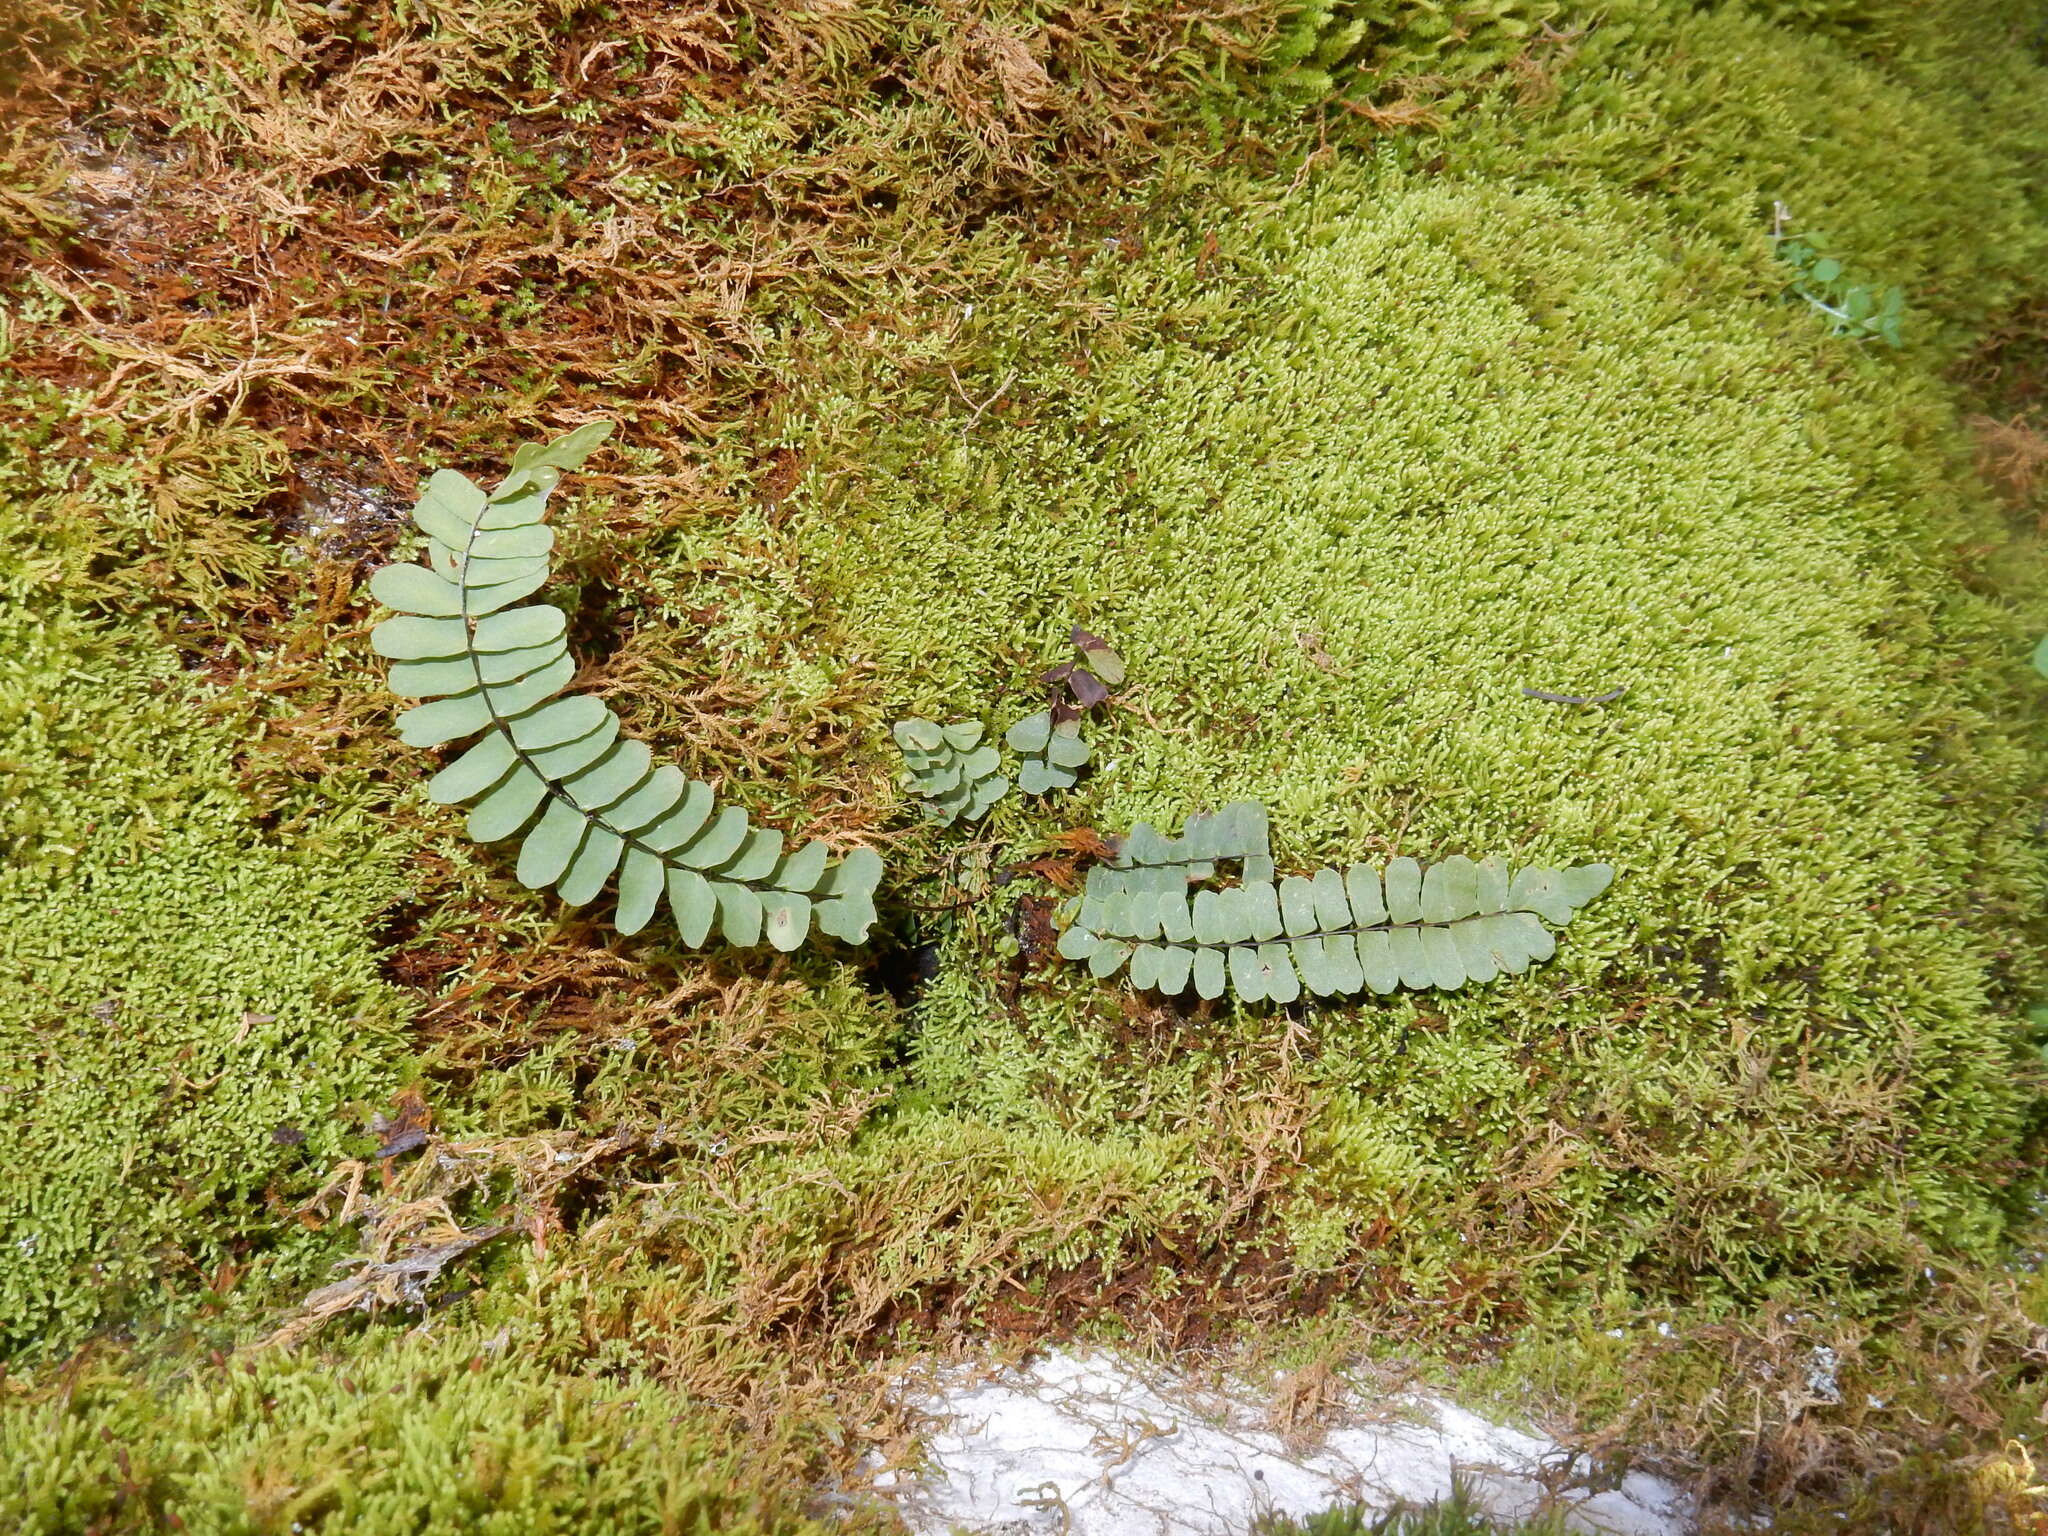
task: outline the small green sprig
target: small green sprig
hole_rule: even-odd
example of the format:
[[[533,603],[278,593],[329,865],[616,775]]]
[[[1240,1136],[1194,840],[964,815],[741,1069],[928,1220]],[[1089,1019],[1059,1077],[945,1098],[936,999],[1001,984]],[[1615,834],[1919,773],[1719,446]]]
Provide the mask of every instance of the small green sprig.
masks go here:
[[[1170,839],[1142,823],[1088,874],[1084,891],[1065,905],[1057,953],[1085,964],[1099,981],[1123,972],[1135,989],[1213,999],[1231,990],[1243,1002],[1292,1003],[1305,994],[1324,997],[1430,988],[1452,990],[1522,973],[1555,953],[1555,938],[1546,924],[1562,927],[1611,884],[1615,872],[1607,863],[1512,870],[1501,856],[1476,861],[1457,854],[1426,868],[1411,858],[1393,858],[1381,871],[1361,862],[1275,879],[1264,806],[1242,801],[1209,816],[1191,817],[1181,838]],[[1229,860],[1242,868],[1239,882],[1219,886],[1217,864]]]
[[[1081,734],[1079,719],[1056,721],[1050,707],[1026,717],[1010,727],[1005,736],[1006,744],[1020,756],[1017,785],[1026,794],[1041,795],[1074,786],[1081,768],[1089,763],[1093,750]]]
[[[1019,759],[1016,786],[1028,794],[1043,795],[1073,787],[1093,753],[1080,731],[1084,714],[1107,701],[1126,675],[1123,659],[1105,640],[1077,626],[1069,633],[1075,656],[1040,675],[1047,688],[1048,706],[1016,722],[1004,733],[1003,742]],[[894,723],[891,733],[906,762],[900,781],[923,801],[927,816],[944,825],[981,819],[1012,788],[1012,780],[1002,774],[1000,748],[984,741],[984,725],[970,720],[945,725],[914,717]]]
[[[1782,228],[1788,213],[1780,204],[1772,237],[1775,254],[1794,271],[1790,291],[1827,317],[1830,333],[1860,340],[1878,339],[1896,348],[1902,345],[1902,328],[1905,310],[1902,290],[1895,286],[1882,291],[1853,279],[1843,262],[1831,252],[1830,238],[1818,231],[1787,235]]]

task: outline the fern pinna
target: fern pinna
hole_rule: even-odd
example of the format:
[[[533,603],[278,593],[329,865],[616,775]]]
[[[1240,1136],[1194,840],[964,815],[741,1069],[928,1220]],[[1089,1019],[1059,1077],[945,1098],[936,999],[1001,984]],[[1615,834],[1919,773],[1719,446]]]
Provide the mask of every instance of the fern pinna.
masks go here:
[[[1135,988],[1216,998],[1229,988],[1245,1001],[1293,1002],[1306,990],[1318,996],[1428,988],[1452,989],[1520,972],[1554,954],[1554,937],[1541,919],[1561,927],[1611,883],[1613,870],[1606,864],[1510,871],[1502,859],[1451,857],[1426,869],[1411,858],[1392,859],[1381,873],[1364,863],[1275,879],[1265,808],[1249,801],[1189,821],[1182,837],[1173,840],[1140,823],[1110,862],[1091,868],[1083,894],[1070,906],[1058,950],[1104,980],[1124,969]],[[1242,882],[1218,890],[1209,886],[1223,860],[1240,864]]]
[[[429,782],[428,795],[439,804],[467,804],[469,835],[484,843],[520,835],[517,877],[530,888],[552,887],[573,906],[591,902],[616,876],[618,930],[632,934],[646,925],[665,895],[684,944],[698,947],[716,930],[731,944],[795,950],[813,929],[851,943],[863,942],[876,915],[872,899],[883,865],[873,850],[856,849],[835,862],[822,841],[788,852],[779,833],[751,826],[743,809],[718,806],[711,788],[670,765],[656,766],[645,743],[620,737],[620,720],[599,698],[560,695],[575,674],[561,609],[521,602],[548,581],[555,533],[544,521],[551,492],[610,432],[597,421],[550,443],[519,448],[510,475],[489,494],[460,473],[444,469],[432,476],[412,515],[428,543],[424,562],[391,564],[373,574],[371,593],[398,614],[373,629],[373,649],[391,660],[389,687],[403,697],[429,700],[401,713],[398,732],[406,744],[426,749],[478,738]]]

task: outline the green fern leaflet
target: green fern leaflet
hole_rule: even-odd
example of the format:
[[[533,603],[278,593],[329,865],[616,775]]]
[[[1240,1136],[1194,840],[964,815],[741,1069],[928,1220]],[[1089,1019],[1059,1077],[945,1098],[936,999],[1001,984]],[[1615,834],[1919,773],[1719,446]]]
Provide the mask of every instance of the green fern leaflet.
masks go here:
[[[1005,741],[1021,758],[1017,786],[1027,794],[1041,795],[1072,787],[1093,753],[1082,734],[1079,719],[1055,721],[1053,711],[1047,708],[1018,721],[1005,733]]]
[[[552,887],[572,906],[590,902],[615,882],[617,929],[629,935],[646,926],[665,896],[684,944],[699,947],[716,931],[730,944],[796,950],[812,930],[860,944],[876,917],[873,898],[883,864],[872,850],[858,849],[835,861],[822,841],[789,852],[779,832],[751,826],[744,810],[718,804],[711,788],[670,765],[655,765],[645,743],[622,737],[620,719],[595,696],[561,696],[577,669],[566,648],[566,615],[550,605],[521,603],[549,580],[554,532],[544,521],[551,492],[609,433],[609,424],[598,421],[545,445],[526,444],[515,454],[512,473],[489,494],[460,473],[442,469],[431,478],[412,515],[428,542],[425,562],[389,564],[371,577],[372,595],[398,614],[374,627],[372,648],[391,661],[389,687],[402,697],[427,700],[399,715],[399,735],[409,746],[432,748],[474,737],[473,743],[429,782],[428,795],[438,803],[468,805],[468,832],[480,842],[520,837],[517,877],[530,888]]]

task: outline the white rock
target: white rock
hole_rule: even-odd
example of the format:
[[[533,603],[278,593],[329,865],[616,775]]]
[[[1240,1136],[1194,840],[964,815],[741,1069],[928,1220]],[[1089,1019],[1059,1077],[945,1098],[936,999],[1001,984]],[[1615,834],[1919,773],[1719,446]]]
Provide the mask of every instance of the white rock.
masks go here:
[[[1378,1509],[1445,1497],[1461,1475],[1482,1506],[1502,1519],[1533,1515],[1550,1499],[1539,1476],[1546,1458],[1563,1458],[1562,1448],[1426,1395],[1408,1394],[1339,1412],[1317,1450],[1297,1455],[1267,1425],[1266,1405],[1255,1396],[1202,1390],[1173,1375],[1099,1352],[1054,1352],[1021,1369],[954,1373],[909,1391],[912,1404],[937,1422],[924,1441],[927,1460],[920,1472],[880,1472],[873,1485],[894,1500],[916,1536],[947,1536],[956,1529],[996,1536],[1243,1536],[1255,1515],[1270,1511],[1301,1517],[1356,1500]],[[1680,1536],[1691,1529],[1690,1501],[1677,1487],[1644,1473],[1630,1473],[1612,1490],[1566,1489],[1548,1505],[1566,1511],[1569,1529],[1620,1536]]]

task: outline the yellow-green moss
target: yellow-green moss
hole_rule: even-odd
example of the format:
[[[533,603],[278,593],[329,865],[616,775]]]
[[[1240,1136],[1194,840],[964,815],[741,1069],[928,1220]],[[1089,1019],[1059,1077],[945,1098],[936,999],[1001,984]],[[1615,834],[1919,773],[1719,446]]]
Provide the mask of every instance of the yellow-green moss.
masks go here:
[[[797,1496],[763,1497],[749,1453],[715,1431],[684,1394],[647,1380],[566,1377],[525,1356],[532,1339],[510,1328],[486,1337],[472,1330],[386,1340],[333,1357],[274,1355],[224,1368],[208,1365],[163,1383],[89,1369],[61,1395],[0,1414],[0,1520],[25,1536],[179,1530],[198,1536],[246,1536],[320,1529],[366,1536],[583,1536],[588,1533],[702,1536],[816,1529],[797,1510]]]
[[[1872,282],[1906,289],[1909,341],[1952,348],[2037,285],[2048,245],[2039,155],[2048,137],[2048,75],[2038,44],[2038,11],[2020,3],[1908,5],[1787,0],[1754,6],[1614,5],[1582,36],[1550,53],[1547,90],[1498,93],[1479,104],[1438,146],[1451,176],[1514,186],[1537,184],[1577,197],[1624,196],[1644,223],[1637,236],[1645,245],[1751,251],[1761,287],[1783,282],[1762,258],[1775,203],[1784,203],[1796,228],[1825,229]],[[1890,39],[1876,52],[1842,46],[1852,11]],[[1811,32],[1792,24],[1800,12],[1834,12]]]
[[[1989,1254],[2004,1186],[2034,1094],[2012,1001],[1991,969],[2042,874],[2025,815],[2039,763],[1989,710],[2018,710],[2027,621],[1958,584],[1952,544],[1992,528],[1939,445],[1947,397],[1890,358],[1831,344],[1796,311],[1746,296],[1742,263],[1651,243],[1622,201],[1403,180],[1356,168],[1313,181],[1259,227],[1261,293],[1191,278],[1199,234],[1160,234],[1128,273],[1099,261],[1090,296],[1109,315],[1141,309],[1174,340],[1113,338],[1086,365],[1031,343],[1029,314],[987,293],[973,322],[1010,383],[1012,423],[895,406],[883,420],[851,394],[820,404],[812,429],[836,462],[859,440],[867,472],[812,500],[792,527],[855,655],[893,680],[896,712],[975,713],[1006,644],[1045,648],[1074,617],[1112,638],[1129,660],[1145,713],[1120,715],[1097,748],[1101,771],[1065,814],[1111,830],[1250,795],[1272,806],[1283,853],[1298,865],[1390,850],[1612,860],[1623,874],[1547,967],[1518,982],[1413,1004],[1307,1009],[1331,1146],[1390,1135],[1434,1176],[1403,1210],[1416,1249],[1465,1242],[1468,1200],[1532,1145],[1552,1145],[1554,1187],[1503,1260],[1525,1241],[1560,1275],[1594,1266],[1751,1291],[1787,1270],[1838,1278],[1937,1248]],[[923,1011],[919,1070],[955,1112],[1114,1134],[1195,1114],[1217,1086],[1191,1061],[1131,1062],[1080,1002],[1007,1014],[972,976],[992,964],[985,943],[953,949],[967,973]],[[1629,690],[1604,709],[1558,708],[1520,690],[1601,691]],[[1029,835],[1022,808],[997,813],[998,835]]]
[[[582,1331],[547,1369],[627,1368],[647,1359],[728,1381],[797,1344],[871,1345],[874,1330],[927,1317],[1071,1319],[1136,1299],[1221,1323],[1290,1290],[1414,1320],[1821,1298],[1880,1327],[1923,1262],[1980,1264],[1996,1255],[2041,1075],[2015,1015],[2042,979],[2036,682],[2020,664],[2048,617],[2025,606],[2038,556],[2011,538],[1970,487],[1957,400],[1938,372],[1991,316],[2040,286],[2044,74],[2014,30],[2023,6],[1490,4],[1464,39],[1432,31],[1431,6],[1279,4],[1350,104],[1320,102],[1322,133],[1279,127],[1220,166],[1161,126],[1158,179],[1067,176],[1079,146],[1143,137],[1133,79],[1228,73],[1183,11],[1092,74],[1114,46],[1045,44],[1063,86],[1042,115],[979,116],[962,77],[927,74],[955,13],[865,5],[805,55],[773,109],[746,74],[758,32],[661,143],[662,175],[627,169],[560,193],[588,115],[643,131],[595,8],[411,8],[369,43],[417,48],[463,102],[345,143],[333,174],[382,212],[380,249],[512,250],[463,314],[620,317],[510,361],[489,327],[421,324],[406,341],[417,392],[370,354],[330,396],[336,411],[375,402],[387,440],[503,452],[510,416],[576,409],[643,415],[626,478],[565,511],[565,598],[616,632],[615,699],[648,732],[708,758],[784,820],[839,814],[871,830],[887,815],[885,714],[1032,708],[1014,686],[1080,618],[1130,656],[1140,710],[1116,715],[1099,741],[1100,772],[1053,815],[1113,830],[1244,794],[1272,805],[1292,862],[1398,850],[1610,858],[1624,878],[1574,926],[1557,959],[1525,979],[1452,997],[1187,1020],[1064,972],[1018,978],[997,949],[1003,895],[955,913],[899,912],[946,968],[913,1014],[807,956],[768,989],[648,935],[612,953],[517,889],[497,853],[411,842],[428,938],[490,927],[513,979],[470,1002],[483,1047],[439,1022],[440,1124],[466,1133],[652,1125],[619,1177],[579,1193],[581,1229],[474,1261],[487,1294],[526,1308],[572,1291]],[[332,1111],[397,1071],[396,995],[376,981],[379,912],[402,885],[365,812],[391,762],[342,726],[290,792],[293,828],[273,835],[227,787],[240,744],[125,615],[144,607],[232,647],[236,601],[283,569],[261,522],[283,440],[243,419],[103,439],[27,533],[0,686],[4,769],[35,787],[7,802],[8,1129],[32,1150],[4,1238],[37,1237],[0,1329],[59,1345],[285,1230],[285,1192],[340,1144]],[[311,109],[353,44],[322,23],[222,26],[218,7],[169,5],[148,68],[190,129],[262,164],[265,133],[335,125]],[[1878,282],[1909,289],[1901,354],[1831,340],[1782,293],[1765,237],[1774,199]],[[247,1416],[213,1417],[220,1384],[0,1415],[16,1443],[237,1443]],[[665,241],[745,259],[751,287],[681,293]],[[426,257],[392,286],[290,323],[408,314]],[[486,1367],[513,1418],[585,1389]],[[407,1465],[441,1468],[480,1417],[434,1419]],[[333,720],[370,719],[343,650],[323,659]],[[1077,188],[1119,185],[1129,204],[1066,224]],[[361,1456],[331,1449],[343,1478],[383,1476],[381,1419]],[[994,5],[992,21],[1043,41],[1050,7]],[[64,301],[24,288],[25,328],[76,323]],[[1541,703],[1522,688],[1629,692],[1599,709]],[[486,146],[455,133],[456,113],[518,113]],[[1013,847],[1047,825],[1010,804],[993,831]],[[1378,74],[1444,44],[1442,79]],[[900,895],[938,845],[927,833],[899,853]],[[246,83],[294,73],[275,117]],[[769,737],[800,744],[752,784]]]
[[[378,977],[377,921],[399,887],[390,838],[354,808],[303,818],[286,840],[265,833],[237,792],[236,734],[202,715],[206,691],[146,626],[98,617],[65,597],[79,537],[91,538],[90,518],[71,526],[39,477],[64,478],[55,461],[24,454],[0,487],[0,702],[0,1080],[13,1161],[0,1195],[0,1343],[62,1348],[104,1318],[128,1321],[219,1278],[224,1260],[261,1279],[290,1223],[288,1208],[361,1125],[364,1102],[387,1093],[402,1055],[400,995]]]

